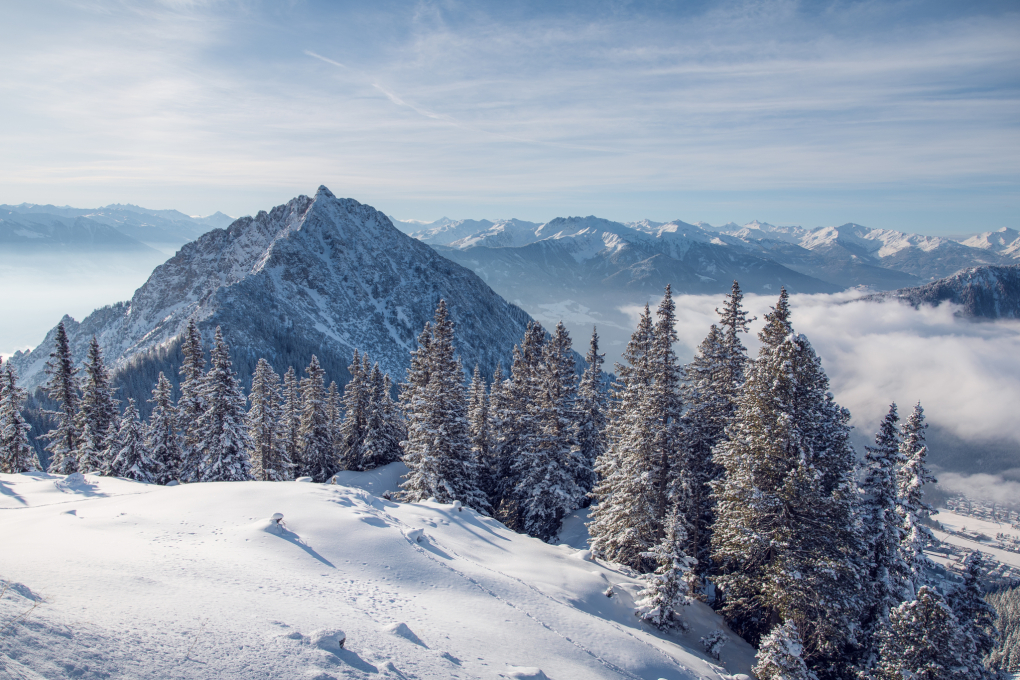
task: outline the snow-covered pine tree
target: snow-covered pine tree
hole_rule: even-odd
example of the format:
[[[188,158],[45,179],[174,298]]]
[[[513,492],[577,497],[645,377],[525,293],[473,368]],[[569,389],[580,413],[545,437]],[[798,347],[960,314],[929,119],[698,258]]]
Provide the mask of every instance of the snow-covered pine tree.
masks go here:
[[[501,501],[505,488],[504,480],[509,478],[509,466],[512,459],[507,447],[506,436],[509,432],[509,424],[513,419],[513,405],[510,396],[509,381],[505,379],[501,362],[498,362],[490,385],[488,403],[488,412],[490,435],[490,450],[488,458],[481,462],[480,475],[480,486],[487,495],[494,510],[494,516],[504,522],[504,514],[516,517],[516,509],[505,508]]]
[[[596,462],[597,483],[592,494],[595,500],[589,524],[590,546],[593,554],[605,560],[621,563],[646,572],[654,570],[657,565],[643,556],[660,540],[661,523],[654,521],[646,461],[652,458],[653,423],[645,400],[651,383],[651,358],[653,346],[653,323],[647,304],[623,355],[625,364],[616,364],[617,381],[613,386],[613,398],[607,423],[607,450]]]
[[[719,571],[715,581],[722,594],[722,613],[735,631],[755,645],[777,621],[796,621],[804,642],[804,658],[809,667],[827,677],[840,677],[850,665],[846,655],[859,626],[860,584],[864,577],[863,551],[857,519],[856,459],[849,443],[849,412],[834,403],[822,365],[806,338],[792,331],[788,298],[784,288],[759,337],[763,343],[756,361],[751,365],[726,439],[715,448],[715,461],[725,468],[725,476],[713,484],[717,517],[713,530],[713,558]]]
[[[111,460],[109,474],[141,482],[154,483],[158,467],[145,440],[145,430],[134,400],[129,398],[127,406],[122,414],[117,432],[111,437],[107,458]]]
[[[648,577],[647,587],[641,592],[636,613],[638,617],[662,630],[677,628],[686,631],[689,627],[680,612],[681,608],[690,604],[690,578],[693,565],[691,559],[685,552],[688,541],[685,526],[686,522],[675,507],[666,520],[664,538],[651,550],[643,556],[659,564],[654,573]]]
[[[964,643],[957,620],[949,606],[938,592],[926,585],[919,588],[916,599],[902,604],[889,611],[889,627],[885,632],[879,650],[879,661],[869,677],[875,680],[950,680],[976,677],[968,674],[962,662],[961,654]]]
[[[579,465],[573,410],[577,383],[569,335],[561,322],[557,324],[556,333],[543,344],[539,362],[527,372],[537,388],[536,398],[529,410],[537,429],[529,445],[518,451],[511,466],[514,484],[511,496],[516,500],[522,529],[525,533],[545,541],[551,541],[558,533],[564,516],[579,505],[582,494],[575,481]]]
[[[281,414],[280,435],[283,459],[288,465],[285,479],[293,479],[296,471],[300,476],[305,468],[301,455],[301,440],[300,435],[302,407],[301,391],[294,367],[290,366],[284,375],[282,392],[283,402]]]
[[[299,438],[301,446],[300,457],[303,467],[300,475],[312,477],[315,482],[324,483],[338,471],[338,463],[334,450],[333,439],[330,433],[326,401],[325,372],[321,367],[316,355],[312,355],[309,365],[306,369],[307,377],[302,379],[300,384],[302,405],[299,434]]]
[[[468,418],[472,452],[479,472],[479,485],[489,498],[493,492],[493,479],[491,473],[491,461],[493,450],[491,423],[489,412],[489,398],[486,388],[485,380],[481,373],[479,366],[476,364],[469,390]]]
[[[104,474],[111,474],[113,453],[110,448],[111,439],[116,434],[119,416],[117,407],[118,403],[114,398],[109,376],[97,338],[93,336],[90,342],[84,367],[84,375],[81,383],[78,419],[80,428],[83,433],[87,430],[90,436],[89,447],[81,446],[79,456],[79,469]],[[100,453],[99,467],[92,467],[96,464],[90,461],[85,465],[83,451],[95,451]]]
[[[152,454],[152,458],[156,466],[155,479],[156,483],[164,485],[172,481],[179,481],[183,462],[183,444],[180,432],[177,409],[172,397],[172,385],[161,371],[149,402],[154,405],[147,425],[147,444]]]
[[[689,518],[692,555],[697,558],[696,572],[703,577],[712,572],[711,549],[711,531],[715,518],[715,500],[710,486],[724,471],[712,458],[713,448],[725,437],[725,429],[735,414],[737,397],[743,384],[748,358],[739,334],[748,332],[749,317],[742,307],[743,297],[738,282],[734,281],[732,288],[721,309],[716,310],[720,317],[719,325],[712,325],[691,363],[685,367],[682,392],[686,410],[683,418],[686,446],[686,463],[691,482]]]
[[[913,599],[918,588],[928,582],[927,572],[934,565],[922,550],[938,541],[923,521],[924,518],[938,512],[924,500],[924,484],[937,482],[926,465],[927,450],[924,433],[927,425],[924,421],[923,409],[918,402],[902,427],[899,453],[902,463],[897,475],[899,512],[902,522],[903,536],[899,549],[899,559],[906,567],[905,579],[907,590],[903,600]]]
[[[77,370],[73,361],[63,320],[58,325],[54,341],[55,346],[45,370],[49,378],[44,387],[49,398],[60,404],[60,411],[47,411],[47,415],[55,417],[58,425],[43,436],[50,441],[46,449],[51,455],[48,471],[52,473],[65,475],[78,471],[77,452],[81,436],[77,419],[79,396],[76,376]]]
[[[109,468],[104,451],[98,450],[94,447],[94,443],[101,438],[92,435],[90,424],[86,421],[80,430],[80,439],[78,448],[75,453],[77,460],[77,471],[82,473],[103,474],[109,474]]]
[[[426,326],[426,332],[430,331],[430,339],[412,355],[412,363],[405,386],[411,404],[404,410],[408,423],[408,435],[404,445],[405,457],[408,472],[401,486],[404,498],[411,502],[417,502],[434,497],[438,502],[451,503],[456,500],[480,512],[489,512],[489,501],[479,487],[479,474],[472,454],[467,418],[467,403],[463,368],[453,346],[453,323],[449,316],[445,300],[440,300],[431,327]]]
[[[899,446],[897,406],[893,402],[875,437],[875,446],[867,446],[864,468],[865,476],[861,490],[862,495],[861,514],[864,544],[867,552],[867,580],[865,586],[865,605],[862,613],[861,670],[865,673],[874,666],[882,630],[887,624],[889,610],[902,602],[907,594],[904,581],[905,565],[901,562],[899,548],[903,535],[902,520],[897,511],[897,473],[901,464]]]
[[[17,385],[17,374],[15,369],[9,362],[0,368],[0,473],[16,474],[40,469],[38,457],[28,438],[31,425],[25,421],[21,411],[27,398],[27,392]]]
[[[763,638],[757,654],[753,671],[757,680],[816,680],[817,676],[809,670],[803,656],[804,648],[796,626],[791,619],[777,626]]]
[[[194,320],[190,319],[186,330],[181,337],[181,348],[184,358],[183,362],[179,370],[181,395],[178,401],[177,407],[183,444],[183,457],[178,479],[182,482],[192,482],[199,481],[204,459],[202,436],[199,430],[199,422],[206,409],[203,399],[205,374],[205,357],[201,334]]]
[[[262,481],[281,481],[289,479],[289,465],[285,458],[283,443],[281,436],[281,427],[284,423],[281,414],[280,377],[264,358],[260,358],[253,375],[251,391],[249,397],[250,406],[246,418],[246,424],[251,447],[249,454],[252,468],[252,478]]]
[[[344,416],[343,409],[343,401],[336,382],[331,380],[326,393],[326,410],[327,414],[328,428],[334,451],[334,456],[339,462],[338,445],[341,428]]]
[[[402,452],[400,444],[406,437],[406,430],[402,416],[390,395],[392,384],[388,374],[383,375],[377,363],[373,365],[369,380],[371,391],[369,414],[364,447],[363,465],[366,471],[401,460]]]
[[[197,426],[203,461],[199,479],[204,482],[221,481],[245,481],[251,479],[251,462],[248,453],[252,446],[245,426],[245,396],[233,370],[228,347],[222,335],[221,329],[217,327],[211,352],[210,370],[205,377],[201,397],[205,410],[199,419]]]
[[[340,469],[359,471],[364,470],[364,447],[368,424],[371,395],[370,375],[358,351],[354,350],[352,361],[348,368],[352,378],[346,385],[343,393],[344,415],[338,433],[337,443]]]
[[[980,551],[972,551],[964,561],[965,570],[964,583],[948,596],[948,600],[959,625],[962,638],[961,660],[969,678],[993,680],[997,676],[985,665],[985,660],[995,647],[998,636],[996,625],[996,610],[985,600],[979,578],[982,570],[982,556]]]
[[[604,454],[606,447],[606,427],[608,404],[604,374],[601,367],[604,362],[604,354],[599,353],[597,328],[594,327],[586,359],[587,366],[579,383],[576,402],[577,434],[580,464],[575,474],[575,482],[584,496],[580,504],[583,508],[591,501],[588,496],[594,487],[596,480],[595,467],[597,459]]]

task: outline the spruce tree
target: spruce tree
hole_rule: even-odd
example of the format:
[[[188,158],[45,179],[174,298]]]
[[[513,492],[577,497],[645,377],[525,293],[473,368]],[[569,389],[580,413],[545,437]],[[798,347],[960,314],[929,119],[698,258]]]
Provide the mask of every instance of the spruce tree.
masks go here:
[[[404,449],[408,472],[402,485],[403,495],[411,503],[432,498],[444,504],[457,500],[480,512],[489,512],[488,500],[479,487],[479,475],[471,451],[463,368],[453,346],[453,325],[444,300],[440,300],[431,327],[425,326],[431,337],[412,356],[412,363],[405,386],[408,406],[404,409],[408,424],[408,434]]]
[[[595,500],[589,524],[590,546],[594,555],[602,559],[623,564],[644,572],[652,571],[658,565],[644,556],[659,542],[661,524],[656,522],[652,511],[654,497],[646,473],[648,468],[647,461],[653,458],[652,443],[653,426],[646,403],[647,392],[652,380],[651,359],[653,344],[653,325],[647,304],[623,355],[626,364],[616,364],[618,380],[613,386],[613,401],[607,424],[607,450],[596,463],[597,483],[593,491]]]
[[[283,376],[283,402],[281,414],[280,435],[283,459],[288,465],[285,479],[293,479],[296,471],[300,476],[305,468],[301,455],[301,431],[302,399],[298,380],[294,369],[291,365]]]
[[[949,602],[959,625],[962,638],[961,662],[967,670],[967,677],[976,679],[985,678],[992,680],[996,676],[986,665],[984,660],[989,656],[995,647],[998,636],[996,625],[996,610],[985,600],[979,580],[982,568],[982,556],[980,551],[972,551],[964,561],[965,572],[963,585],[949,595]]]
[[[816,680],[817,676],[809,670],[804,658],[804,648],[797,628],[794,622],[790,620],[781,625],[777,625],[770,633],[763,638],[752,670],[758,680]]]
[[[330,479],[339,469],[333,445],[333,439],[330,433],[326,399],[325,372],[320,365],[316,355],[312,355],[309,365],[306,369],[307,377],[302,379],[300,384],[302,405],[299,434],[301,448],[300,457],[303,467],[301,471],[302,476],[309,476],[316,482],[323,483]]]
[[[201,399],[206,408],[196,425],[203,458],[199,479],[204,482],[219,481],[245,481],[251,479],[251,463],[248,452],[252,446],[245,427],[245,397],[232,367],[228,346],[223,338],[221,330],[217,326],[211,356],[210,369],[205,377]]]
[[[333,450],[333,456],[335,460],[340,461],[339,450],[339,443],[344,415],[343,408],[343,402],[336,381],[331,380],[328,388],[326,392],[326,415],[327,419],[329,436]]]
[[[343,395],[344,415],[338,433],[338,452],[341,469],[359,471],[364,470],[365,446],[368,424],[372,388],[369,373],[358,351],[354,350],[352,361],[348,368],[352,378],[345,386]]]
[[[390,395],[392,384],[388,374],[382,374],[377,362],[373,367],[369,377],[371,392],[368,421],[364,445],[363,465],[366,471],[401,460],[402,454],[400,443],[407,437],[402,415]]]
[[[249,398],[250,405],[246,419],[246,424],[251,447],[249,454],[252,467],[252,476],[255,480],[266,481],[280,481],[289,479],[290,466],[286,459],[281,432],[282,424],[280,382],[279,376],[264,358],[260,358],[252,378],[252,386]]]
[[[479,366],[476,364],[469,390],[468,418],[472,452],[479,472],[481,489],[490,497],[494,489],[494,480],[491,474],[491,461],[493,450],[493,441],[489,411],[489,397],[486,390],[485,380],[481,373]]]
[[[86,421],[80,430],[80,436],[79,449],[75,452],[77,460],[77,472],[107,475],[110,471],[110,467],[105,455],[106,451],[95,448],[95,443],[101,439],[92,433],[90,424]]]
[[[145,440],[145,429],[140,419],[138,410],[133,399],[129,399],[128,404],[121,418],[117,432],[111,437],[107,458],[110,462],[110,475],[147,483],[153,483],[158,473],[158,467]]]
[[[509,479],[512,456],[510,452],[510,423],[514,420],[513,405],[510,396],[511,390],[502,370],[502,363],[498,361],[490,386],[488,401],[488,413],[490,436],[490,446],[489,455],[486,460],[479,460],[481,481],[480,485],[487,495],[494,510],[494,516],[509,526],[505,520],[504,515],[516,516],[516,509],[502,503],[502,496],[507,486],[503,481]]]
[[[949,680],[980,677],[969,674],[962,658],[964,642],[955,616],[940,594],[929,586],[920,586],[916,599],[902,604],[892,609],[889,615],[889,627],[884,635],[879,650],[879,659],[875,668],[869,676],[875,680]]]
[[[652,408],[653,427],[652,456],[647,462],[647,479],[655,484],[653,512],[656,520],[662,524],[674,505],[680,509],[680,517],[685,524],[685,536],[690,536],[690,523],[692,484],[689,467],[684,459],[685,442],[681,418],[683,410],[681,387],[682,369],[673,347],[679,338],[676,331],[675,304],[672,299],[671,285],[667,285],[657,312],[657,319],[654,327],[650,366],[652,380],[646,404]]]
[[[516,453],[511,468],[514,485],[511,496],[516,500],[522,530],[530,535],[550,542],[558,533],[564,516],[578,506],[582,495],[575,481],[580,467],[574,425],[574,402],[576,395],[576,384],[570,338],[563,324],[559,323],[553,336],[543,344],[537,363],[528,368],[527,375],[537,393],[528,410],[534,429],[527,445]]]
[[[636,614],[643,620],[662,630],[677,628],[686,631],[689,627],[679,612],[682,607],[689,604],[690,576],[693,564],[691,559],[686,555],[687,538],[684,520],[675,508],[668,517],[663,538],[645,557],[654,561],[659,565],[649,578],[648,585],[641,593]]]
[[[861,669],[865,671],[874,665],[880,633],[887,622],[889,610],[902,602],[908,593],[904,579],[905,567],[900,558],[899,546],[903,537],[902,520],[897,511],[897,472],[901,464],[899,446],[897,406],[893,402],[876,435],[875,445],[866,447],[865,478],[863,483],[861,513],[864,545],[867,552],[867,580],[865,586],[865,605],[862,618],[863,628]]]
[[[199,430],[199,423],[207,407],[203,400],[205,373],[205,358],[201,335],[194,320],[191,319],[181,339],[182,343],[181,348],[184,360],[179,370],[181,395],[177,406],[183,442],[183,460],[179,472],[179,480],[183,482],[199,481],[204,459],[202,444],[202,436]]]
[[[156,467],[155,474],[156,483],[165,485],[172,481],[180,481],[183,462],[183,444],[181,436],[177,410],[172,394],[172,385],[161,371],[152,393],[152,399],[148,400],[153,404],[147,428],[147,445],[152,453],[152,458]]]
[[[685,433],[687,466],[691,483],[688,515],[690,526],[692,555],[697,558],[696,572],[703,577],[712,573],[711,550],[711,533],[715,518],[715,502],[710,486],[723,474],[723,468],[713,461],[712,451],[725,435],[725,429],[732,420],[736,411],[737,398],[742,387],[748,358],[739,334],[748,332],[749,317],[742,307],[743,296],[738,283],[734,281],[730,294],[717,312],[720,316],[719,325],[713,324],[690,364],[685,367],[682,393],[686,408],[683,423]]]
[[[923,407],[918,403],[902,426],[899,452],[902,463],[897,475],[899,512],[904,533],[899,548],[899,559],[905,567],[905,580],[907,591],[904,600],[912,600],[918,588],[928,582],[927,572],[934,565],[923,552],[925,548],[937,542],[932,532],[923,522],[924,518],[936,513],[935,509],[924,501],[924,484],[937,482],[926,465],[927,450],[923,431],[928,427],[924,422]]]
[[[90,342],[84,367],[84,376],[81,382],[78,419],[80,428],[83,433],[88,432],[90,439],[87,447],[82,443],[79,455],[79,470],[110,474],[113,460],[107,455],[110,451],[110,441],[117,432],[118,415],[117,402],[114,398],[109,376],[97,338],[93,336]],[[101,453],[97,468],[90,459],[92,450]]]
[[[38,457],[28,438],[31,425],[25,421],[21,411],[27,398],[27,392],[17,385],[17,374],[15,369],[9,362],[0,368],[0,473],[16,474],[40,469]]]
[[[48,396],[60,405],[60,411],[47,411],[47,415],[55,417],[58,425],[44,436],[50,442],[46,448],[51,454],[48,472],[65,475],[78,471],[77,452],[81,436],[77,419],[79,396],[76,376],[77,372],[71,353],[68,338],[62,320],[58,325],[54,341],[55,346],[45,370],[49,378],[44,387]]]
[[[849,412],[834,403],[821,362],[804,336],[793,333],[787,293],[783,290],[759,337],[763,343],[757,359],[750,368],[725,440],[716,447],[715,460],[726,472],[714,485],[717,518],[713,528],[713,559],[719,571],[715,581],[722,594],[722,612],[732,628],[754,645],[779,621],[796,621],[804,643],[804,658],[809,667],[827,677],[838,677],[848,669],[847,651],[855,641],[860,606],[859,585],[863,578],[862,547],[857,520],[856,460],[849,443]]]
[[[604,362],[604,354],[599,353],[597,328],[593,328],[589,349],[586,357],[587,365],[578,387],[576,405],[578,452],[579,463],[575,476],[575,482],[583,496],[580,504],[583,508],[591,502],[588,496],[594,487],[596,480],[595,468],[596,462],[606,452],[606,428],[608,405],[604,374],[601,367]]]

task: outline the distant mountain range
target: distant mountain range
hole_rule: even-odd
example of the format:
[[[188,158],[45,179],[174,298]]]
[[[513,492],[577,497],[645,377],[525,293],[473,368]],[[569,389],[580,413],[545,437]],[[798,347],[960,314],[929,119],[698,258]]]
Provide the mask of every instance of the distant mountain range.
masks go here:
[[[231,346],[236,369],[246,379],[259,357],[265,357],[282,373],[291,364],[300,372],[315,353],[332,379],[343,385],[353,349],[365,351],[398,381],[403,379],[416,338],[442,298],[446,300],[454,323],[457,349],[468,371],[477,364],[490,376],[498,360],[509,366],[512,347],[523,335],[530,316],[498,296],[478,276],[397,230],[385,215],[353,199],[338,199],[323,186],[314,197],[300,196],[267,212],[236,220],[226,229],[215,229],[184,245],[176,255],[157,267],[130,300],[99,309],[80,322],[64,318],[75,359],[83,360],[91,336],[97,336],[121,390],[119,398],[134,397],[142,405],[160,369],[175,381],[180,358],[177,339],[191,318],[196,320],[208,345],[216,326],[220,326]],[[55,328],[32,352],[14,354],[12,360],[27,387],[33,388],[45,381],[44,366],[54,345]]]
[[[132,205],[115,204],[95,209],[84,209],[22,203],[18,205],[0,205],[0,244],[7,249],[28,253],[60,251],[79,252],[80,247],[93,251],[123,252],[136,251],[141,252],[151,248],[168,255],[173,253],[183,245],[211,229],[227,227],[235,219],[219,212],[206,217],[192,217],[175,210],[152,210]]]

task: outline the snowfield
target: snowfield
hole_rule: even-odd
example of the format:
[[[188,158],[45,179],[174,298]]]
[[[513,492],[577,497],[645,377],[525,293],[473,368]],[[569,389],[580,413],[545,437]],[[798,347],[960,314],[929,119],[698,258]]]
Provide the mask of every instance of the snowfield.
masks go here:
[[[474,511],[436,503],[397,504],[380,496],[396,488],[404,468],[398,463],[369,473],[341,473],[336,486],[293,482],[209,483],[164,487],[105,477],[35,473],[0,476],[0,678],[275,678],[328,680],[332,678],[643,678],[727,678],[750,673],[754,650],[731,632],[720,663],[703,655],[699,639],[723,623],[708,607],[696,602],[684,611],[692,626],[687,634],[663,635],[637,621],[632,606],[641,581],[613,566],[593,562],[588,551],[565,544],[553,546],[513,532]],[[563,538],[583,546],[583,514],[569,519]]]

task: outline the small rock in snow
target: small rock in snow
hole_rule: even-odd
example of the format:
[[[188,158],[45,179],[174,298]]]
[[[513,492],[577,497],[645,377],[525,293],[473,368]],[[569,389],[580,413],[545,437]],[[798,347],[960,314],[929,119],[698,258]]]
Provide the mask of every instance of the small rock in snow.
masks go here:
[[[453,505],[453,508],[459,511],[463,511],[463,505],[461,501],[457,500],[455,500],[452,505]]]
[[[417,528],[406,531],[405,534],[406,538],[410,541],[416,542],[416,543],[420,542],[424,534],[424,530],[421,528]]]
[[[343,648],[346,640],[346,635],[341,629],[321,629],[311,633],[309,637],[310,644],[326,651],[337,651]]]
[[[303,477],[298,477],[295,481],[297,482],[310,483],[314,480],[312,479],[314,478],[307,476]]]
[[[383,627],[383,630],[399,637],[401,637],[411,642],[427,649],[428,647],[405,623],[401,622]]]
[[[540,669],[535,667],[507,666],[507,677],[517,680],[549,680],[548,676]]]

